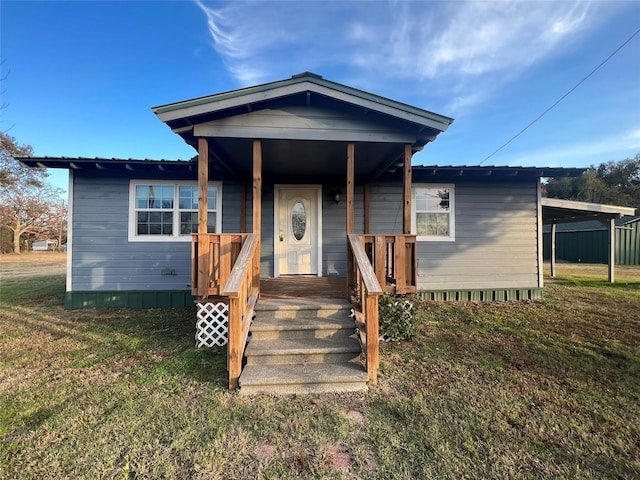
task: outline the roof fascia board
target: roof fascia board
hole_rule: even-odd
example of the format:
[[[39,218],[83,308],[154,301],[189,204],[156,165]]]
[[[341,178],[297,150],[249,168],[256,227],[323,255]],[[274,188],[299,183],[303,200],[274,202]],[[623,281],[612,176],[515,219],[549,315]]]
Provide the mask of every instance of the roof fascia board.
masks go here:
[[[80,170],[111,170],[115,167],[124,168],[128,170],[133,170],[137,167],[148,169],[148,168],[169,171],[182,168],[188,169],[193,166],[193,162],[184,160],[150,160],[128,159],[79,158],[61,157],[21,157],[17,158],[22,165],[32,168],[38,167]]]
[[[375,111],[431,128],[444,132],[454,120],[433,113],[380,97],[371,98],[367,98],[356,96],[352,93],[318,85],[311,85],[309,89],[316,93],[332,97],[345,102],[357,105],[366,109]],[[337,92],[331,95],[330,91]]]
[[[153,108],[152,111],[164,122],[218,111],[307,91],[313,92],[406,120],[444,132],[452,122],[452,118],[447,117],[399,102],[329,81],[308,77],[302,77],[253,87]]]
[[[154,110],[160,120],[164,122],[180,119],[187,117],[201,115],[257,102],[262,101],[270,100],[293,94],[299,93],[306,90],[299,85],[283,85],[266,89],[260,89],[252,92],[238,91],[243,93],[232,94],[232,92],[179,103],[172,108],[172,106],[162,107],[158,110]]]
[[[546,167],[519,167],[497,166],[428,166],[421,165],[412,167],[415,175],[428,177],[439,176],[460,176],[460,171],[465,176],[472,178],[483,178],[494,177],[498,179],[507,177],[538,178],[552,176],[550,173],[555,173],[559,176],[579,176],[585,169],[575,169],[571,168],[563,169],[556,169],[552,170]]]
[[[553,198],[542,198],[541,202],[543,206],[555,208],[559,208],[581,212],[591,212],[605,214],[618,214],[624,216],[631,216],[635,215],[635,208],[593,203],[573,201]]]

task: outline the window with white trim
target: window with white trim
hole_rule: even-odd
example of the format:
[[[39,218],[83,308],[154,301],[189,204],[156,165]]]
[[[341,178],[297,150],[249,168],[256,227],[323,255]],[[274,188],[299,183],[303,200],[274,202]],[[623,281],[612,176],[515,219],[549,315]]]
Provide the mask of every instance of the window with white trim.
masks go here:
[[[130,181],[129,241],[189,241],[192,233],[196,233],[198,226],[198,186],[196,182],[142,181]],[[208,185],[208,233],[221,232],[221,185],[218,181]]]
[[[414,186],[412,204],[412,233],[417,234],[418,240],[427,241],[455,241],[455,188],[453,184],[424,184]]]

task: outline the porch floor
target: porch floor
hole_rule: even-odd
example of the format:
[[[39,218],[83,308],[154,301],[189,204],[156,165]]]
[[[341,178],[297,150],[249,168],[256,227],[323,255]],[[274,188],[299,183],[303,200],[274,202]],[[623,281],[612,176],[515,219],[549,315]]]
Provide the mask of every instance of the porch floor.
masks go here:
[[[336,298],[347,299],[347,281],[345,277],[335,277],[297,276],[283,276],[276,278],[264,278],[260,279],[260,298],[297,298],[304,297],[317,298],[321,297],[328,298]]]

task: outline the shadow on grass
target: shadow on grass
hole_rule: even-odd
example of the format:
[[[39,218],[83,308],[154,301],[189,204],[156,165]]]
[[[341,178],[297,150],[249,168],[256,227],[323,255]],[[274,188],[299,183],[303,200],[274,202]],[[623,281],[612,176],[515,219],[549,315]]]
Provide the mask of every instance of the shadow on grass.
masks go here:
[[[146,383],[170,377],[180,378],[215,384],[222,388],[227,388],[226,371],[226,348],[196,349],[195,344],[195,331],[196,315],[195,308],[173,309],[100,309],[64,310],[64,276],[58,276],[31,278],[29,282],[19,281],[7,281],[0,285],[0,312],[4,325],[0,332],[0,338],[27,336],[32,337],[31,348],[38,348],[36,336],[40,336],[43,345],[49,342],[50,354],[72,368],[88,368],[107,365],[111,368],[121,368],[135,375],[137,383]],[[21,352],[17,348],[6,360],[16,361]]]
[[[625,290],[640,290],[640,280],[637,281],[619,280],[614,283],[610,283],[607,279],[596,279],[574,276],[560,276],[562,277],[550,278],[547,280],[554,284],[566,286],[571,286],[591,288],[605,288]]]

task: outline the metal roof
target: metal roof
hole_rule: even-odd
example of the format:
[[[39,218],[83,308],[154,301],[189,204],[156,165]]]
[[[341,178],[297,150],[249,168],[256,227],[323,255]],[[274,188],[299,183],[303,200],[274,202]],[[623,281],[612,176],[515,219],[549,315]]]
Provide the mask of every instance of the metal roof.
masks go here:
[[[300,90],[306,92],[312,91],[308,89],[292,88],[284,91],[284,87],[294,87],[315,85],[324,88],[331,96],[331,92],[342,101],[347,102],[359,99],[366,102],[370,102],[372,106],[388,107],[429,121],[431,126],[433,122],[439,124],[439,130],[444,131],[455,120],[449,117],[345,85],[324,79],[321,75],[310,72],[304,72],[292,76],[291,78],[216,94],[154,107],[151,109],[162,120],[166,122],[185,116],[190,117],[221,109],[227,109],[240,103],[245,106],[248,100],[263,101],[269,98],[264,92],[283,90],[282,95],[290,95]],[[343,93],[346,97],[338,95]],[[241,102],[236,101],[241,98]]]
[[[558,224],[557,229],[557,233],[587,232],[607,230],[607,226],[599,220],[591,220],[587,221]],[[620,229],[629,228],[628,226],[634,223],[640,222],[640,216],[636,216],[632,217],[624,216],[615,219],[615,226]],[[545,233],[549,232],[551,227],[550,224],[545,224],[544,229]]]
[[[552,224],[580,222],[591,220],[603,220],[625,216],[634,216],[636,212],[635,208],[619,206],[566,200],[553,198],[541,198],[543,218],[543,223],[548,224]]]
[[[23,165],[34,168],[40,167],[49,168],[56,168],[72,170],[98,170],[107,172],[126,171],[141,171],[139,172],[168,171],[197,172],[197,163],[193,160],[177,160],[127,159],[105,158],[66,157],[18,157],[18,159]]]
[[[74,157],[21,157],[17,159],[23,164],[30,167],[59,168],[73,170],[126,171],[152,172],[156,171],[197,172],[197,157],[187,160],[171,160],[96,158]],[[431,181],[443,178],[452,179],[459,177],[470,178],[510,178],[555,177],[578,176],[586,169],[573,168],[522,167],[506,166],[413,166],[412,169],[414,181]],[[396,171],[388,173],[392,175]],[[211,163],[216,163],[213,159]]]
[[[522,166],[451,166],[413,166],[412,169],[414,181],[428,181],[437,178],[454,178],[458,177],[471,178],[483,178],[487,177],[500,178],[543,178],[575,177],[581,175],[586,169],[580,168],[544,167]]]

